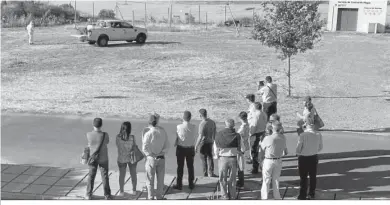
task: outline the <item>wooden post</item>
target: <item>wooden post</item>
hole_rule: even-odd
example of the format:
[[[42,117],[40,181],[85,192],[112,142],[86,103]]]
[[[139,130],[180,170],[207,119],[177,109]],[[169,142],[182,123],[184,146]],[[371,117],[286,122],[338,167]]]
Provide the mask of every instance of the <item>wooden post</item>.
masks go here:
[[[252,19],[253,23],[253,27],[255,27],[255,8],[253,8],[252,12],[253,10],[252,15],[253,15]]]
[[[133,27],[135,24],[135,14],[133,9],[132,11],[132,21]]]
[[[77,11],[76,8],[76,0],[75,0],[74,13],[75,11],[74,18],[74,26],[76,27]]]
[[[170,8],[170,17],[169,15],[170,21],[169,26],[171,30],[172,20],[173,20],[172,17],[173,12],[172,7],[172,3],[171,1]]]
[[[93,4],[93,15],[92,22],[94,22],[94,2],[92,2]]]
[[[146,29],[147,23],[147,13],[146,12],[147,12],[146,8],[147,6],[145,1],[145,18],[144,23]]]
[[[189,22],[190,26],[191,25],[191,21],[192,17],[191,13],[191,9],[190,7],[188,16]]]
[[[224,24],[226,21],[226,4],[225,7],[225,21]]]

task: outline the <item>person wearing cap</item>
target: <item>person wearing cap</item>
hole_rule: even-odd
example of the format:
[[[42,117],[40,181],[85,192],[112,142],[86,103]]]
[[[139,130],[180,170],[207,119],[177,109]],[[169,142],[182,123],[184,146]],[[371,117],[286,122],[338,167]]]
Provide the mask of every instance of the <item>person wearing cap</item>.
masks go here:
[[[157,126],[158,118],[154,113],[149,119],[149,130],[144,134],[142,145],[142,149],[146,157],[145,169],[147,176],[147,181],[146,183],[148,195],[148,199],[152,200],[156,198],[159,199],[163,199],[164,178],[165,174],[165,154],[167,154],[169,147],[169,143],[167,134],[164,128]],[[155,194],[154,187],[154,181],[155,175],[157,178],[157,189]]]
[[[266,137],[261,143],[261,149],[263,150],[265,159],[264,159],[262,172],[263,178],[263,182],[261,190],[261,199],[268,199],[268,195],[271,183],[272,184],[273,192],[274,199],[281,199],[279,188],[279,180],[282,168],[282,157],[288,154],[286,143],[286,139],[284,135],[280,133],[282,126],[280,122],[274,121],[272,124],[273,131],[272,135]]]
[[[199,112],[201,120],[200,124],[199,125],[199,133],[195,146],[195,152],[197,153],[199,152],[202,163],[203,171],[204,176],[213,177],[217,177],[214,173],[214,168],[213,153],[212,148],[213,150],[213,145],[216,133],[216,125],[214,121],[209,118],[208,117],[206,109],[200,109]]]
[[[303,115],[302,115],[299,113],[298,112],[296,113],[299,119],[298,123],[297,121],[298,129],[297,128],[298,135],[302,133],[307,123],[305,119],[309,119],[313,121],[314,121],[314,117],[317,113],[316,108],[315,110],[314,106],[311,101],[311,97],[310,96],[306,96],[304,99],[303,103],[304,105]]]
[[[236,199],[236,185],[237,163],[237,158],[238,154],[241,149],[240,134],[237,133],[234,128],[234,119],[227,119],[225,122],[226,127],[222,130],[218,132],[215,138],[214,147],[214,152],[215,156],[218,160],[219,174],[219,180],[222,198],[223,199]]]
[[[299,137],[296,149],[296,153],[298,156],[298,164],[300,179],[300,191],[299,196],[296,198],[300,200],[305,200],[307,196],[307,176],[309,175],[310,179],[310,183],[309,194],[308,199],[315,199],[316,180],[318,160],[318,154],[323,148],[323,144],[322,137],[321,133],[314,129],[314,121],[310,118],[305,119],[306,123],[306,128],[304,132],[299,135]]]
[[[258,150],[259,143],[262,139],[265,133],[265,131],[267,123],[267,118],[266,114],[262,111],[262,107],[261,103],[257,102],[256,101],[255,106],[256,111],[254,113],[252,118],[248,120],[249,124],[250,131],[249,133],[251,137],[251,150],[252,162],[253,168],[251,172],[253,174],[257,174],[258,172],[259,167],[261,163],[259,161],[259,148]]]
[[[191,112],[185,111],[183,115],[183,123],[178,125],[177,124],[176,141],[175,143],[176,147],[177,169],[177,176],[176,185],[173,186],[174,189],[182,190],[182,180],[183,176],[184,162],[186,161],[188,172],[188,180],[189,188],[192,189],[194,188],[194,164],[195,148],[194,148],[196,136],[196,126],[190,122],[191,118]]]
[[[240,133],[241,151],[240,149],[237,157],[238,163],[238,179],[237,186],[242,187],[244,186],[244,175],[245,165],[244,156],[246,152],[250,150],[249,139],[249,126],[247,118],[247,113],[243,111],[239,115],[239,117],[241,124],[237,132],[239,135]]]
[[[28,32],[29,40],[29,44],[32,45],[33,43],[34,27],[34,23],[35,22],[31,21],[30,22],[26,28],[27,32]]]
[[[108,150],[107,146],[109,142],[109,137],[108,133],[102,131],[103,122],[101,118],[95,118],[93,121],[93,131],[87,133],[86,135],[91,155],[99,149],[100,143],[101,145],[99,152],[99,157],[96,164],[89,165],[89,170],[87,187],[86,196],[85,198],[89,200],[92,198],[92,193],[94,189],[94,183],[97,172],[98,166],[100,169],[103,186],[105,199],[112,199],[111,191],[109,183],[109,169]]]
[[[263,105],[263,109],[264,111],[267,115],[267,121],[271,115],[275,113],[277,113],[277,85],[273,83],[272,84],[272,80],[271,76],[267,76],[265,79],[266,83],[266,85],[264,86],[258,91],[255,93],[262,96]]]

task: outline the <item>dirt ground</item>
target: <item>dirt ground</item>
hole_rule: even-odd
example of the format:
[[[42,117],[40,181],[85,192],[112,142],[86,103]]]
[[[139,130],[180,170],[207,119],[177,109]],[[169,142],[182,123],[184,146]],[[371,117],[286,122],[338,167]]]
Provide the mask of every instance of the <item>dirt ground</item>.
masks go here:
[[[70,36],[75,31],[62,27],[38,28],[35,33],[36,44],[29,47],[26,31],[22,28],[1,30],[1,104],[2,112],[60,113],[93,116],[126,116],[136,118],[145,118],[149,112],[157,111],[164,119],[179,119],[185,109],[195,114],[201,108],[206,108],[210,112],[210,117],[219,121],[229,117],[236,117],[240,111],[247,110],[248,105],[242,96],[256,91],[256,81],[262,80],[269,74],[278,86],[278,111],[285,126],[294,126],[297,119],[295,113],[303,111],[301,99],[307,95],[313,96],[313,102],[328,129],[340,129],[363,130],[378,128],[388,128],[390,120],[390,35],[369,35],[346,33],[325,33],[322,40],[312,51],[292,57],[292,98],[287,97],[286,61],[280,61],[274,51],[249,38],[249,31],[244,31],[240,37],[236,38],[233,30],[223,29],[216,29],[208,31],[167,33],[163,32],[151,32],[145,45],[121,42],[110,42],[108,48],[101,48],[83,43]]]

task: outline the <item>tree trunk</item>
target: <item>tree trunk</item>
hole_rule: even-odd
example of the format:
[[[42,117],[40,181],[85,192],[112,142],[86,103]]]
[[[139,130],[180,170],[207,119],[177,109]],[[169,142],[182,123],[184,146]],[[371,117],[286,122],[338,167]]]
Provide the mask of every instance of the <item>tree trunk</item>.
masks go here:
[[[288,79],[288,95],[290,98],[291,94],[291,78],[290,67],[291,69],[290,62],[290,56],[288,56],[288,75],[287,73]]]

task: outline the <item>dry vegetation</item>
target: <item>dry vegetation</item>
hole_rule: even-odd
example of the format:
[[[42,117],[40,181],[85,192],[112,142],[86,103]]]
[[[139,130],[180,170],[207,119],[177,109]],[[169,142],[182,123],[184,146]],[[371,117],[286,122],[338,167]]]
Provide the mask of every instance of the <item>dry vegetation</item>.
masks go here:
[[[189,110],[195,114],[200,107],[208,109],[212,118],[222,120],[227,117],[235,117],[240,111],[248,109],[243,95],[255,91],[256,87],[255,83],[267,75],[272,75],[279,86],[279,112],[285,125],[294,126],[296,118],[295,112],[302,111],[302,102],[297,96],[311,95],[319,97],[313,99],[316,107],[326,124],[326,128],[361,129],[370,129],[389,126],[390,118],[390,45],[390,36],[382,35],[336,34],[325,33],[321,43],[312,51],[294,57],[292,61],[292,81],[294,98],[286,98],[287,77],[284,72],[287,63],[278,60],[272,49],[266,48],[253,40],[245,38],[249,33],[244,33],[244,37],[235,38],[233,30],[215,28],[209,31],[183,32],[176,33],[153,32],[145,45],[141,46],[135,44],[111,42],[109,47],[101,48],[82,43],[70,36],[74,31],[61,27],[55,28],[38,28],[36,32],[36,45],[30,47],[27,42],[27,35],[23,29],[2,29],[1,81],[2,112],[29,112],[116,116],[124,116],[143,118],[152,111],[158,112],[165,118],[179,118],[184,110]]]

